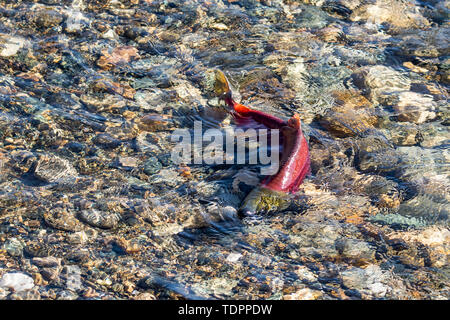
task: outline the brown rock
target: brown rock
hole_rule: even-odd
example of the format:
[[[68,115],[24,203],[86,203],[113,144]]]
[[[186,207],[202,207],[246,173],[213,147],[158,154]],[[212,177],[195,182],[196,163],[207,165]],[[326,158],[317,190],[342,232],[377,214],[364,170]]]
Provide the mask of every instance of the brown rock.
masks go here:
[[[336,136],[340,137],[344,137],[360,135],[374,126],[377,122],[377,117],[371,113],[371,103],[366,98],[351,91],[346,91],[344,92],[335,93],[336,105],[328,111],[320,119],[320,124]]]
[[[137,48],[130,46],[123,46],[115,48],[110,54],[106,49],[101,51],[102,55],[97,61],[97,65],[102,69],[109,70],[119,65],[129,63],[132,59],[137,59],[141,56],[139,56]]]
[[[136,92],[131,86],[127,84],[123,84],[111,81],[103,78],[96,81],[91,84],[91,88],[95,91],[114,93],[118,94],[128,99],[133,99]]]
[[[137,123],[140,130],[151,132],[157,131],[166,130],[170,129],[172,126],[172,120],[170,116],[168,115],[164,115],[153,113],[152,114],[148,114],[138,120]]]

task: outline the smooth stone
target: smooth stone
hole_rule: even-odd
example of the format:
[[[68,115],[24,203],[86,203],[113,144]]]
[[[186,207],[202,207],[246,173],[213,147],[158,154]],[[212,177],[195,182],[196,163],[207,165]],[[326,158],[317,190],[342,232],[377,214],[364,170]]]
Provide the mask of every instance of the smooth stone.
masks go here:
[[[398,99],[398,93],[409,90],[411,85],[411,80],[398,71],[392,68],[380,65],[363,67],[356,71],[352,76],[354,83],[361,89],[366,90],[373,102],[376,102],[389,105],[395,103]]]
[[[7,39],[5,43],[1,43],[1,37],[0,39],[0,43],[2,47],[2,49],[0,52],[0,56],[5,57],[10,57],[16,55],[19,50],[24,47],[27,43],[27,42],[24,38],[11,36]]]
[[[41,155],[37,162],[33,173],[35,177],[45,182],[51,183],[68,178],[73,178],[77,176],[77,171],[68,160],[52,155]]]
[[[372,264],[363,269],[354,267],[345,271],[341,273],[342,279],[344,285],[349,288],[356,289],[368,295],[376,297],[381,298],[385,296],[389,289],[388,285],[385,283],[389,281],[387,274],[377,265]]]
[[[92,141],[93,143],[102,147],[106,149],[113,149],[118,147],[121,143],[121,141],[117,139],[106,133],[101,133],[94,137]]]
[[[88,210],[84,210],[79,213],[80,220],[92,226],[104,229],[111,229],[117,226],[121,218],[117,214],[99,211],[95,209],[90,209]]]
[[[413,123],[420,124],[426,121],[436,118],[436,114],[434,111],[436,108],[436,103],[431,96],[427,96],[415,92],[407,91],[399,94],[398,98],[398,102],[393,107],[399,120]]]
[[[8,288],[13,290],[15,292],[19,292],[32,289],[34,286],[34,282],[33,278],[28,275],[21,272],[11,272],[4,274],[0,280],[0,287]]]
[[[119,157],[118,160],[118,162],[121,166],[126,167],[137,167],[138,161],[136,158],[132,157]]]
[[[62,208],[54,208],[44,213],[44,220],[47,225],[58,230],[69,231],[77,231],[81,230],[81,226],[80,222],[76,219],[75,214],[69,210]]]
[[[426,27],[430,25],[430,22],[417,10],[415,10],[415,6],[408,5],[411,3],[400,1],[396,2],[388,0],[377,0],[371,1],[367,4],[363,2],[359,7],[355,8],[350,16],[350,21],[365,21],[377,24],[387,24],[394,28],[409,28]]]
[[[49,257],[36,257],[32,258],[32,263],[40,267],[59,267],[61,264],[61,260],[62,259],[51,256],[47,256]]]
[[[3,245],[3,249],[5,249],[10,255],[15,257],[19,257],[23,255],[23,245],[20,241],[15,238],[11,238]]]
[[[149,157],[145,163],[144,162],[144,166],[143,171],[148,175],[156,174],[157,173],[161,170],[162,166],[157,157]]]
[[[61,275],[61,279],[63,283],[68,290],[74,291],[81,290],[82,288],[81,273],[81,269],[76,265],[66,265],[62,270]]]

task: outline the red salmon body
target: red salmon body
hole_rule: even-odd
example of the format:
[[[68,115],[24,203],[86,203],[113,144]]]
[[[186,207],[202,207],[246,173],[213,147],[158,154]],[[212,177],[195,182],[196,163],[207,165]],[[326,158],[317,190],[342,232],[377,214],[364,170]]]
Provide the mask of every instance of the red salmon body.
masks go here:
[[[219,98],[224,100],[231,109],[230,111],[233,115],[238,126],[246,128],[260,128],[276,129],[280,130],[280,136],[283,148],[279,165],[279,169],[275,175],[270,176],[263,180],[261,186],[254,189],[248,194],[241,205],[239,212],[245,215],[251,215],[258,212],[265,211],[282,210],[289,206],[290,197],[289,194],[294,193],[298,190],[305,177],[310,171],[310,158],[308,145],[302,131],[300,118],[297,113],[287,121],[261,111],[255,110],[234,101],[228,81],[225,76],[219,69],[215,71],[216,81],[214,87],[215,92]]]
[[[263,181],[262,186],[271,190],[284,192],[295,193],[303,181],[305,177],[310,171],[310,160],[308,144],[301,129],[301,124],[300,117],[296,114],[290,119],[286,121],[274,116],[257,110],[253,110],[241,104],[235,102],[231,97],[225,100],[229,106],[233,108],[234,115],[238,123],[245,123],[248,118],[271,129],[280,129],[283,140],[283,151],[280,163],[280,169],[276,174]]]

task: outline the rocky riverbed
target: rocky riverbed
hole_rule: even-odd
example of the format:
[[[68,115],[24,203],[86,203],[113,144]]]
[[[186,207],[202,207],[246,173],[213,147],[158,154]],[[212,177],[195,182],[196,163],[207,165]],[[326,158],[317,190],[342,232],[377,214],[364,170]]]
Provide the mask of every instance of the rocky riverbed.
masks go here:
[[[432,0],[282,0],[68,0],[0,1],[0,299],[449,299],[449,142],[449,1]],[[214,67],[226,72],[240,102],[286,119],[299,112],[310,148],[312,173],[303,183],[294,210],[241,219],[236,213],[243,198],[262,179],[255,165],[178,165],[170,157],[172,131],[181,128],[192,130],[195,119],[203,121],[205,127],[222,128],[233,123],[211,94],[207,74]]]

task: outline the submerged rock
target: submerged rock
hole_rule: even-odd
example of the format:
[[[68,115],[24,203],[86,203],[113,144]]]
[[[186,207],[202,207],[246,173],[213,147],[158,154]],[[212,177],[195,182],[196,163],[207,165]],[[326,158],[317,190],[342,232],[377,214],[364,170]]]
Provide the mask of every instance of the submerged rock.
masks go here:
[[[5,57],[11,57],[17,54],[18,51],[22,48],[28,43],[24,38],[12,36],[3,38],[4,37],[0,35],[0,45],[2,49],[0,51],[0,56]]]
[[[400,121],[404,121],[411,122],[419,124],[432,119],[436,118],[436,113],[434,112],[437,106],[432,97],[423,95],[415,92],[406,91],[399,94],[398,98],[398,102],[394,105],[394,109]]]
[[[57,26],[58,25],[62,23],[64,19],[64,16],[60,13],[54,10],[46,9],[41,9],[43,10],[38,10],[32,18],[37,26],[41,28],[46,29]]]
[[[137,1],[36,0],[32,1],[1,1],[0,12],[0,299],[178,299],[182,298],[239,299],[448,299],[448,256],[449,181],[448,176],[449,113],[447,88],[450,72],[448,41],[448,1],[353,0]],[[194,121],[203,121],[203,129],[223,129],[236,124],[222,102],[212,98],[214,73],[217,68],[225,69],[234,88],[233,99],[286,120],[298,112],[311,151],[311,171],[287,210],[249,218],[238,217],[237,210],[244,196],[264,181],[259,165],[239,164],[174,164],[171,159],[171,130],[182,129],[193,130]],[[10,274],[20,281],[5,285]]]
[[[391,104],[397,100],[398,96],[401,92],[409,90],[411,84],[411,80],[392,68],[380,65],[376,65],[378,66],[363,67],[355,72],[352,76],[356,85],[363,90],[365,90],[373,102],[377,102],[383,104]]]
[[[66,231],[77,231],[81,230],[81,226],[80,222],[76,219],[75,214],[72,210],[65,208],[61,208],[57,207],[51,209],[47,212],[44,213],[44,221],[50,226],[56,229]]]
[[[418,11],[416,10],[414,6],[410,6],[408,2],[385,0],[376,0],[376,1],[365,4],[364,3],[360,6],[354,9],[350,17],[351,21],[359,21],[364,20],[373,23],[381,24],[386,23],[394,28],[414,28],[425,27],[430,25],[429,21]]]
[[[359,169],[364,172],[389,173],[398,170],[398,164],[400,160],[399,154],[396,151],[383,135],[371,135],[366,137],[362,138],[357,141],[358,150],[357,157],[357,161]]]
[[[335,135],[339,137],[360,136],[372,128],[378,121],[377,117],[371,113],[370,109],[371,105],[367,99],[352,92],[345,92],[343,93],[336,94],[335,101],[336,105],[328,110],[324,115],[320,117],[320,124]]]
[[[365,298],[372,297],[381,298],[386,296],[390,290],[389,285],[390,279],[389,275],[378,266],[372,264],[363,269],[359,268],[352,268],[341,273],[343,283],[346,287],[358,290],[363,294],[368,296]]]
[[[173,126],[173,121],[169,115],[159,114],[148,114],[143,117],[137,121],[137,122],[139,129],[144,131],[151,132],[167,130],[169,130],[174,127]]]
[[[389,130],[387,134],[389,135],[390,139],[394,145],[399,146],[409,146],[416,145],[422,142],[423,140],[422,132],[418,126],[414,124],[402,123],[393,122],[388,125]]]
[[[113,212],[109,213],[110,212],[104,212],[94,209],[87,210],[82,210],[78,215],[80,220],[94,227],[105,229],[110,229],[115,228],[118,224],[120,220],[120,216]]]
[[[23,248],[24,246],[22,242],[15,238],[11,238],[3,244],[3,248],[9,254],[14,257],[19,257],[23,255]]]
[[[450,239],[450,231],[443,227],[432,226],[422,230],[418,230],[403,232],[396,232],[389,234],[389,239],[401,239],[411,246],[415,246],[419,244],[427,248],[429,262],[424,262],[434,267],[440,268],[445,266],[447,264]]]
[[[5,273],[0,280],[0,287],[7,288],[13,290],[13,292],[21,292],[23,291],[32,289],[34,287],[34,283],[33,278],[26,274],[21,272],[8,272],[10,273]]]
[[[33,173],[35,177],[45,182],[51,183],[75,178],[78,175],[76,170],[68,160],[61,158],[57,156],[44,154],[45,155],[40,155],[35,165]]]
[[[115,66],[119,66],[125,64],[129,62],[133,59],[139,59],[138,49],[134,47],[130,46],[124,46],[122,47],[118,47],[114,48],[111,52],[108,50],[102,50],[102,56],[97,60],[97,64],[100,68],[108,70],[114,68]]]
[[[107,149],[113,149],[118,147],[121,143],[121,141],[119,140],[107,133],[101,133],[94,137],[92,140],[93,143]]]

